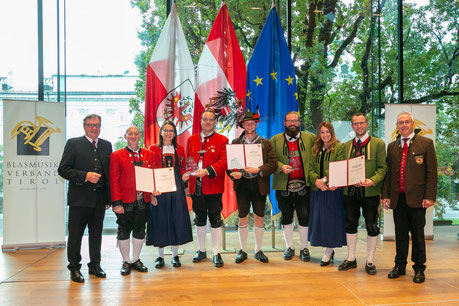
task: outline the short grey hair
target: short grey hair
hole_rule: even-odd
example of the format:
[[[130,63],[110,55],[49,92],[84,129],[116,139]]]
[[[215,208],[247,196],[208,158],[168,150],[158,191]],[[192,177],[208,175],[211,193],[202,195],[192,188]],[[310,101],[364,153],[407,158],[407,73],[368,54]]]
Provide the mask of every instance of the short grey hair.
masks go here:
[[[125,135],[127,135],[130,129],[133,128],[135,128],[140,134],[140,131],[138,127],[134,125],[132,125],[128,127],[125,132]]]
[[[83,124],[86,124],[86,121],[89,119],[98,118],[100,123],[101,123],[101,116],[97,114],[88,114],[90,115],[86,115],[83,120]]]
[[[400,117],[404,115],[406,115],[410,116],[411,120],[414,121],[414,119],[412,113],[407,111],[403,111],[405,112],[402,112],[397,115],[397,119],[396,124],[398,123]]]

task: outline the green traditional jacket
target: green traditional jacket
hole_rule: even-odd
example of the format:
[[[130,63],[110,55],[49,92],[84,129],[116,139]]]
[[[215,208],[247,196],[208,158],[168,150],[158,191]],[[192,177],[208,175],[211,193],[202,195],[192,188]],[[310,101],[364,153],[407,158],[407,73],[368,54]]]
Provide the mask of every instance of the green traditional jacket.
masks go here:
[[[385,176],[387,172],[386,153],[385,143],[380,139],[375,137],[371,137],[369,143],[364,147],[364,151],[361,153],[365,155],[366,162],[365,163],[366,178],[370,179],[376,184],[370,187],[365,187],[365,197],[373,196],[377,196],[381,194],[383,182]],[[354,138],[344,143],[344,158],[349,159],[354,157],[355,153],[353,149],[353,144]],[[348,189],[346,186],[344,189],[344,194],[348,196]]]
[[[325,154],[324,159],[324,163],[323,168],[324,174],[327,178],[327,182],[329,182],[329,162],[344,160],[344,156],[343,145],[341,142],[337,141],[333,152],[327,150],[324,152],[320,153],[315,157],[311,155],[309,170],[309,181],[311,186],[311,190],[317,191],[319,189],[315,186],[315,182],[317,178],[323,178],[319,176],[320,172],[320,168],[321,154]]]
[[[273,136],[270,140],[277,158],[278,162],[277,170],[273,173],[272,189],[285,191],[287,189],[289,174],[282,173],[280,170],[283,165],[289,164],[288,153],[289,153],[287,141],[285,138],[284,133],[280,133]],[[298,141],[298,146],[300,153],[302,161],[304,174],[305,174],[305,182],[307,186],[310,186],[308,178],[310,160],[312,147],[315,139],[315,135],[309,132],[301,132],[300,137]]]

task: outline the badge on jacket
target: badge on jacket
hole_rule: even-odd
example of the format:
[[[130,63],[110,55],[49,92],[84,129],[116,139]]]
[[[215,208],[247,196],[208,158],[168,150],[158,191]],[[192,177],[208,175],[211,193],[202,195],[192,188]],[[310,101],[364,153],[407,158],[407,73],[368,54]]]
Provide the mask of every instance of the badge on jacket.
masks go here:
[[[423,163],[423,155],[421,154],[413,156],[415,157],[415,160],[418,165],[422,165]]]

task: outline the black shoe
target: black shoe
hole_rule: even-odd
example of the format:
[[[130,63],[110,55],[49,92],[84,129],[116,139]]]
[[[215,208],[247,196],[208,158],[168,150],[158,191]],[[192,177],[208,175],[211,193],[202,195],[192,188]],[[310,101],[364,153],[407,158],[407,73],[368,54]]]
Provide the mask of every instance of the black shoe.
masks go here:
[[[325,262],[326,261],[321,261],[320,266],[328,266],[332,260],[333,262],[334,260],[334,254],[335,254],[334,250],[333,250],[329,260]]]
[[[202,252],[198,250],[192,260],[195,263],[201,262],[203,260],[207,258],[206,252]]]
[[[235,260],[235,263],[240,263],[244,262],[247,258],[247,253],[245,252],[241,249],[240,249],[237,256]]]
[[[223,267],[224,263],[223,261],[220,253],[217,253],[219,254],[213,256],[213,262],[216,268],[217,267]]]
[[[267,256],[265,256],[265,255],[261,250],[259,251],[255,254],[255,259],[263,263],[268,263],[269,261]]]
[[[105,278],[106,276],[106,274],[100,266],[101,265],[93,266],[89,266],[88,264],[88,270],[89,274],[95,275],[97,277],[101,278]]]
[[[131,267],[135,270],[139,272],[148,272],[148,268],[144,265],[140,259],[137,260],[131,264]]]
[[[160,257],[158,257],[155,261],[155,267],[156,269],[160,269],[160,268],[164,267],[165,263],[164,262],[164,258]]]
[[[283,255],[284,260],[288,260],[292,259],[295,254],[295,250],[292,248],[290,247],[286,249]]]
[[[405,269],[403,269],[397,266],[396,266],[392,269],[393,270],[389,272],[388,277],[390,279],[395,279],[401,276],[406,274]]]
[[[75,282],[80,283],[84,283],[84,278],[81,273],[80,270],[74,270],[70,272],[71,278],[72,281]]]
[[[174,256],[173,255],[171,262],[172,266],[177,268],[180,267],[181,267],[181,263],[178,255]]]
[[[303,248],[305,249],[300,250],[300,257],[303,262],[309,262],[311,258],[310,255],[308,248]]]
[[[354,261],[350,261],[346,260],[341,264],[338,267],[338,271],[346,271],[350,269],[358,267],[357,266],[356,258]]]
[[[372,263],[366,263],[365,269],[368,274],[371,275],[375,275],[377,271],[375,265]]]
[[[120,271],[121,275],[125,276],[130,274],[131,272],[131,267],[130,263],[126,262],[123,262],[122,266]]]
[[[413,278],[413,282],[416,283],[423,283],[425,280],[425,276],[424,271],[415,271],[415,274]]]

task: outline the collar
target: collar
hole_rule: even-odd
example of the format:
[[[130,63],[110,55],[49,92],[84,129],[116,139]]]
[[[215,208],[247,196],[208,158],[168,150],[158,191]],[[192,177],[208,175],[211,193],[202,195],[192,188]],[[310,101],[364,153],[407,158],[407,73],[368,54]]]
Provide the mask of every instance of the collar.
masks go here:
[[[289,142],[294,142],[298,140],[300,138],[301,132],[299,132],[296,136],[290,137],[292,136],[289,136],[284,132],[285,139]]]
[[[201,141],[202,141],[207,138],[211,137],[215,132],[216,131],[213,131],[208,135],[207,136],[202,133],[204,132],[200,132],[200,137]]]
[[[85,138],[91,143],[91,146],[94,140],[89,137],[85,134],[85,136],[84,134]],[[96,144],[96,148],[98,144],[98,138],[95,139]]]
[[[141,149],[140,146],[137,150],[133,150],[131,147],[127,146],[126,145],[127,150],[132,153],[139,154],[139,153]]]
[[[244,144],[245,143],[247,144],[256,143],[259,137],[260,136],[256,133],[255,132],[255,136],[252,141],[249,140],[245,134],[243,137]]]
[[[359,138],[357,137],[355,137],[355,142],[358,142],[359,139],[362,143],[366,141],[369,136],[367,132],[363,135],[363,136]]]
[[[409,147],[409,145],[410,145],[412,141],[415,136],[415,132],[414,131],[409,135],[407,136],[409,137],[402,137],[404,136],[400,135],[400,144],[402,144],[403,146],[404,140],[402,139],[407,138],[409,139],[407,143]]]

